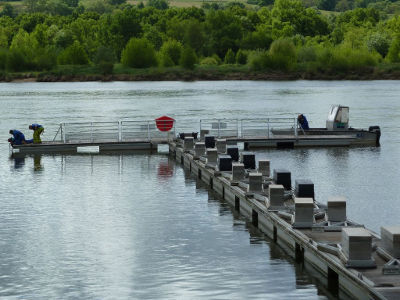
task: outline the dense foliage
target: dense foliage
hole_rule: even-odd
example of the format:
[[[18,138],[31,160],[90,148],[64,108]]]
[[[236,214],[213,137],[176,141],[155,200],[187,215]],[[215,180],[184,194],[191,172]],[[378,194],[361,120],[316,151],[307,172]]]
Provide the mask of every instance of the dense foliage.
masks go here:
[[[258,71],[267,69],[289,71],[300,69],[345,72],[369,68],[381,63],[400,63],[400,17],[387,14],[381,1],[365,0],[327,0],[309,1],[291,0],[259,1],[257,7],[246,8],[240,3],[229,3],[224,6],[207,4],[202,8],[171,8],[165,0],[151,0],[136,6],[128,4],[125,0],[25,0],[25,10],[17,12],[9,3],[3,5],[0,14],[0,71],[37,71],[53,69],[58,65],[99,65],[104,74],[112,72],[113,64],[120,62],[125,66],[137,68],[181,66],[192,70],[196,65],[247,64]],[[341,13],[322,14],[319,9],[345,11]],[[386,7],[395,7],[400,1],[386,1]],[[346,9],[338,9],[346,4]]]

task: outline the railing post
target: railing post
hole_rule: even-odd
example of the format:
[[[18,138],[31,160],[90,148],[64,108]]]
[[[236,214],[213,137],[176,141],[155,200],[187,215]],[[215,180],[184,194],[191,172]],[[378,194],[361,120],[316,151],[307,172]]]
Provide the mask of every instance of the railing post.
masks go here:
[[[218,137],[220,137],[220,121],[218,118]]]
[[[202,120],[200,118],[200,129],[199,133],[201,134],[202,126]]]
[[[63,138],[63,142],[66,143],[66,131],[65,126],[66,128],[65,123],[61,124],[62,127],[64,127]]]
[[[150,121],[147,121],[147,125],[148,137],[149,142],[150,140]]]
[[[121,142],[122,140],[122,122],[120,121],[118,121],[118,141]]]
[[[90,129],[90,136],[91,138],[90,139],[93,143],[93,122],[91,122],[90,125],[91,126]]]
[[[270,137],[270,120],[268,117],[267,122],[267,130],[268,128],[267,135],[268,140]]]
[[[297,138],[298,137],[297,122],[296,123],[297,119],[295,117],[294,120],[294,125],[295,137]]]

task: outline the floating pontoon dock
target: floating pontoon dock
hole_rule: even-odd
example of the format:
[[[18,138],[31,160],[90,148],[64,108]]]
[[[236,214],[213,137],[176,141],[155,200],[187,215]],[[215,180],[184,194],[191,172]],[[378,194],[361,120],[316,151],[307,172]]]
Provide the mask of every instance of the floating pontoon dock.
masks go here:
[[[187,133],[180,136],[190,135],[194,132],[200,133],[200,139],[207,135],[212,135],[218,138],[225,138],[229,144],[243,143],[245,149],[258,148],[281,148],[359,146],[378,146],[380,134],[374,130],[354,130],[350,129],[345,131],[337,130],[327,131],[317,134],[299,129],[296,118],[268,118],[264,119],[201,119],[196,129],[196,122],[188,124],[180,124],[174,121],[171,130],[167,132],[160,131],[156,125],[156,120],[144,121],[87,122],[79,123],[63,123],[59,125],[58,130],[52,141],[45,141],[41,144],[14,145],[13,150],[23,153],[48,153],[77,152],[80,148],[91,147],[99,151],[140,150],[155,150],[159,144],[165,144],[177,140],[177,133]]]
[[[322,274],[321,280],[340,298],[377,299],[400,299],[400,226],[387,226],[381,228],[381,236],[349,219],[346,214],[346,199],[342,197],[334,197],[328,200],[327,205],[322,205],[315,200],[314,185],[310,180],[297,180],[292,184],[291,173],[286,170],[274,170],[271,177],[270,164],[269,160],[260,160],[257,167],[255,156],[252,152],[241,152],[239,164],[239,150],[237,146],[227,146],[227,140],[209,137],[203,142],[197,142],[191,137],[187,137],[183,140],[169,142],[169,154],[194,176],[208,185],[215,191],[237,211],[251,221],[253,225],[272,239],[298,261],[306,262]]]

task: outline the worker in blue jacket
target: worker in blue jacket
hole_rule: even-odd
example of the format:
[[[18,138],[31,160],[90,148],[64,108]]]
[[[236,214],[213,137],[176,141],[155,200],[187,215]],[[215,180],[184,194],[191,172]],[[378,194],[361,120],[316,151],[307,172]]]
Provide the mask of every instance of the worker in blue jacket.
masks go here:
[[[309,129],[309,125],[307,120],[305,116],[302,114],[301,113],[298,117],[298,122],[300,125],[302,129],[307,130]]]
[[[17,145],[26,144],[27,142],[24,135],[21,131],[17,130],[13,129],[15,130],[10,130],[9,133],[14,136],[13,137],[7,140],[12,144],[10,145]]]

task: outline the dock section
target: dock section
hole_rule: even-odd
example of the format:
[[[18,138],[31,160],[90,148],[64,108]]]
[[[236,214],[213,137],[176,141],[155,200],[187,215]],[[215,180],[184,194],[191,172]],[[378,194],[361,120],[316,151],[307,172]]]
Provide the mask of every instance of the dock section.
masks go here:
[[[303,261],[312,265],[322,276],[322,282],[336,293],[339,298],[378,299],[400,299],[400,227],[383,227],[381,236],[348,218],[346,211],[346,199],[342,197],[332,197],[325,206],[315,200],[313,181],[302,179],[296,180],[293,185],[290,172],[282,169],[271,172],[269,161],[261,161],[256,165],[255,155],[250,152],[242,152],[239,158],[236,154],[239,150],[233,145],[224,148],[225,140],[220,141],[207,137],[204,142],[197,142],[190,137],[169,143],[169,154],[173,157],[197,178],[205,183],[231,205],[232,209],[238,211],[256,227],[273,240],[298,261]]]
[[[147,150],[155,150],[159,144],[166,144],[170,142],[176,142],[180,139],[190,136],[204,140],[207,134],[219,139],[224,139],[227,145],[243,143],[244,149],[263,148],[329,147],[370,146],[379,146],[379,135],[374,131],[360,130],[338,131],[319,131],[325,134],[315,134],[315,132],[307,132],[297,127],[297,118],[279,118],[236,120],[216,119],[200,120],[198,129],[193,123],[187,124],[183,123],[178,125],[174,119],[164,120],[158,120],[101,122],[61,123],[52,141],[45,141],[40,144],[33,144],[13,145],[12,150],[23,153],[54,153],[77,152],[84,147],[90,147],[98,152],[106,151]],[[273,132],[280,132],[278,135]],[[165,123],[169,125],[167,129]]]

